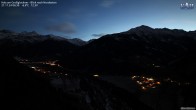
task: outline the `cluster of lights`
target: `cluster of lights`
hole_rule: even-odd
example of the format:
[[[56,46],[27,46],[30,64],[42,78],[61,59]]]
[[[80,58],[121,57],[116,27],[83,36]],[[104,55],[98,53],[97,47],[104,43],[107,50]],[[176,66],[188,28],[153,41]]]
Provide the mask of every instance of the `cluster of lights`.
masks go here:
[[[34,63],[38,64],[42,64],[52,66],[62,67],[59,65],[61,64],[57,64],[57,60],[53,61],[47,61],[35,62]]]
[[[57,64],[57,60],[53,61],[49,61],[45,62],[44,63],[51,66],[56,66],[61,67],[60,64]]]
[[[59,65],[61,64],[57,64],[57,61],[59,60],[52,60],[46,61],[34,62],[29,60],[16,57],[16,60],[20,61],[19,62],[19,63],[26,64],[40,64],[52,66],[63,67]]]
[[[19,57],[15,57],[15,58],[18,62],[22,64],[27,64],[25,63],[29,62],[29,60],[20,58]]]
[[[44,69],[39,67],[31,66],[30,68],[34,69],[36,71],[46,74],[46,73],[50,73],[52,72],[48,70],[48,71]],[[54,73],[56,73],[55,71]]]
[[[35,70],[33,71],[36,71],[46,74],[46,73],[51,74],[51,73],[56,74],[62,74],[64,73],[54,71],[50,71],[50,70],[41,66],[40,67],[40,63],[42,65],[47,65],[51,67],[63,67],[59,65],[61,64],[57,64],[57,60],[50,61],[52,60],[46,61],[40,61],[36,62],[25,59],[20,58],[16,58],[16,60],[20,63],[24,64],[33,69]],[[65,74],[65,76],[68,76],[68,74]]]
[[[31,66],[29,67],[35,70],[33,71],[37,71],[40,72],[44,74],[52,74],[50,73],[57,74],[63,74],[62,72],[59,72],[47,70],[47,68],[35,67],[36,66]],[[64,74],[65,76],[68,76],[68,74]]]
[[[179,86],[182,85],[190,85],[192,83],[186,82],[184,83],[173,80],[169,78],[163,80],[166,82],[167,82],[179,85]]]
[[[134,81],[136,81],[136,83],[140,86],[142,90],[147,90],[152,88],[156,88],[157,86],[161,84],[161,82],[156,80],[155,79],[151,77],[137,76],[133,76],[130,78]]]

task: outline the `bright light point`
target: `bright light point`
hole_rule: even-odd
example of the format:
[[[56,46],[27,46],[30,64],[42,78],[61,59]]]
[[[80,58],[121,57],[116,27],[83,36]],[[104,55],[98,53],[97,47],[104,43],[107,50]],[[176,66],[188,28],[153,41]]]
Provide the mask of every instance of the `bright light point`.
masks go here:
[[[148,89],[146,87],[142,86],[142,89],[144,90]]]
[[[137,76],[132,76],[132,79],[135,79],[136,77]]]
[[[136,82],[141,85],[142,85],[142,82],[138,81]]]
[[[162,84],[159,82],[157,82],[157,84]]]
[[[100,77],[99,76],[98,74],[96,74],[92,76],[96,77]]]
[[[32,69],[36,69],[36,67],[31,67]]]
[[[50,64],[51,66],[55,66],[57,64],[52,64],[54,63]]]
[[[148,78],[149,81],[153,81],[155,79],[151,78]]]

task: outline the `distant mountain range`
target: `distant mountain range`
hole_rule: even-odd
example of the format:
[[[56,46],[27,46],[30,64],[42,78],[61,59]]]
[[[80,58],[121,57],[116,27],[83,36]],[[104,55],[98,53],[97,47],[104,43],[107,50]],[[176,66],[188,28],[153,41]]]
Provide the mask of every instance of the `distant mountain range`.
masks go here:
[[[14,32],[9,30],[0,30],[0,40],[12,40],[14,42],[22,42],[27,43],[25,42],[31,43],[35,43],[44,41],[50,39],[58,41],[67,41],[75,45],[82,46],[80,45],[85,45],[86,43],[86,42],[80,39],[75,38],[71,39],[68,39],[61,37],[53,35],[41,35],[34,31],[30,32],[26,32],[26,31],[19,33]]]
[[[49,56],[64,55],[69,53],[79,46],[87,44],[86,43],[86,42],[79,39],[67,39],[62,37],[51,35],[41,35],[33,31],[34,32],[25,32],[17,33],[12,31],[6,30],[0,30],[0,50],[5,54],[19,55],[26,56]]]

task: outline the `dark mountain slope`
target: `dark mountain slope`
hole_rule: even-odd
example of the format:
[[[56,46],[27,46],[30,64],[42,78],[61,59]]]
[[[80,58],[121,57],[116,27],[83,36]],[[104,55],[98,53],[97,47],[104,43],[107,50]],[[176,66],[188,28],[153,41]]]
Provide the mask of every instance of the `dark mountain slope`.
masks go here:
[[[77,38],[72,38],[74,39],[68,39],[69,42],[78,46],[82,46],[87,44],[88,43],[82,40]]]
[[[194,52],[188,52],[190,53],[186,53],[188,54],[172,62],[170,62],[170,64],[168,66],[167,70],[164,72],[168,74],[168,76],[170,76],[183,81],[191,82],[195,84],[196,84],[195,76],[196,74],[196,68],[195,70],[196,64],[196,53]]]
[[[64,62],[66,66],[69,66],[75,69],[79,69],[81,71],[99,72],[120,73],[141,72],[148,72],[155,73],[154,66],[160,66],[160,69],[167,67],[169,63],[175,60],[186,56],[190,52],[196,52],[196,40],[193,39],[196,35],[192,32],[188,32],[181,30],[176,29],[172,30],[166,28],[160,29],[154,29],[147,26],[141,26],[129,30],[125,32],[108,35],[106,35],[98,39],[93,41],[86,45],[80,48],[67,59],[65,58]],[[78,63],[71,63],[76,62]]]

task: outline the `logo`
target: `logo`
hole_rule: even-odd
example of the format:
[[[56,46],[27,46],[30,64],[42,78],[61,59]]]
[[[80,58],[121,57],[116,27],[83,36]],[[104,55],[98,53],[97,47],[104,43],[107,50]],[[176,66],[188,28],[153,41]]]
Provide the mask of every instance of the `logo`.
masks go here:
[[[183,9],[194,9],[194,4],[193,3],[189,3],[188,2],[180,4],[180,8]]]

